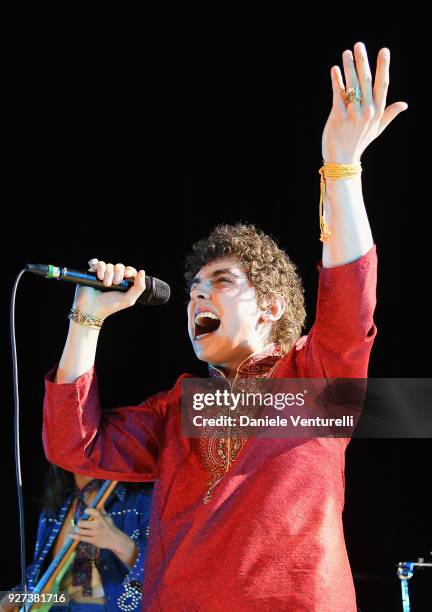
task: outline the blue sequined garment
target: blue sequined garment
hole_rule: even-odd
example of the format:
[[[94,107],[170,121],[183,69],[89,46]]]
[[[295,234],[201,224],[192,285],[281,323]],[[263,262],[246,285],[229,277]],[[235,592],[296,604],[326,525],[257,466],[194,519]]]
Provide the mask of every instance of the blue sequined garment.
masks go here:
[[[98,566],[102,581],[108,610],[113,611],[135,612],[141,609],[142,599],[142,587],[144,575],[144,562],[147,550],[152,490],[148,487],[139,490],[131,489],[123,483],[119,483],[110,496],[105,504],[105,509],[108,515],[112,517],[115,525],[135,541],[138,551],[138,556],[134,565],[130,569],[115,555],[109,550],[101,548]],[[39,517],[37,537],[33,562],[27,569],[28,589],[32,592],[52,558],[53,545],[59,533],[66,515],[74,496],[72,491],[63,502],[56,515],[47,515],[44,510]]]

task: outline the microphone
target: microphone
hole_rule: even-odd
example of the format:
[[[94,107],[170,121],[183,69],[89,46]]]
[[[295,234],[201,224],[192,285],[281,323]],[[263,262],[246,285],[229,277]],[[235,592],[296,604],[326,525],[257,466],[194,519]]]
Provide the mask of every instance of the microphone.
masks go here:
[[[42,264],[34,264],[28,263],[25,270],[46,278],[87,286],[103,291],[117,291],[126,292],[133,285],[133,281],[124,279],[120,284],[107,287],[97,278],[95,274],[73,270],[69,268]],[[142,305],[158,305],[165,304],[169,300],[171,291],[169,285],[160,279],[146,275],[145,280],[146,288],[136,302]]]

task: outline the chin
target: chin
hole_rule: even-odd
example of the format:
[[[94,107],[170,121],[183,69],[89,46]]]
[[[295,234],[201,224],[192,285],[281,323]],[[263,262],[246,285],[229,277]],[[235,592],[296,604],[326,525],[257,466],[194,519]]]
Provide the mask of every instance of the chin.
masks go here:
[[[215,359],[213,355],[212,355],[210,351],[201,350],[197,349],[199,350],[195,350],[195,354],[198,359],[204,362],[211,363],[215,363]]]
[[[211,347],[206,348],[196,347],[194,345],[194,351],[197,358],[202,361],[217,366],[217,364],[224,363],[227,361],[227,356],[216,352],[211,350]]]

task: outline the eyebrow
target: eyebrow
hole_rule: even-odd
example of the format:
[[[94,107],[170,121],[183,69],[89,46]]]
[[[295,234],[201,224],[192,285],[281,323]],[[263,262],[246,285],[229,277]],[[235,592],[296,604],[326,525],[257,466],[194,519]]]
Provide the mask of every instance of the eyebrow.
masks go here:
[[[236,278],[242,278],[242,274],[237,272],[235,272],[228,268],[223,268],[225,269],[219,269],[212,272],[208,278],[213,279],[218,276],[222,274],[228,274]],[[189,287],[191,287],[199,282],[204,279],[200,279],[197,275],[190,282]]]

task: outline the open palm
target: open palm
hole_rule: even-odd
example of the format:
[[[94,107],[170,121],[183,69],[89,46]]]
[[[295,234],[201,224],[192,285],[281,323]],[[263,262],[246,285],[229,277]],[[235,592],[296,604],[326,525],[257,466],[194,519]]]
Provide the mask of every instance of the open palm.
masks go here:
[[[358,163],[363,152],[370,143],[380,135],[399,113],[407,109],[408,105],[404,102],[396,102],[386,107],[387,94],[389,83],[390,51],[386,47],[379,50],[375,78],[373,82],[366,49],[363,43],[357,42],[354,46],[354,55],[349,49],[343,52],[343,62],[345,85],[339,66],[332,66],[331,75],[333,94],[333,101],[332,108],[324,129],[322,140],[322,153],[324,162],[351,164]],[[357,100],[346,102],[346,93],[351,88],[358,89],[361,93],[361,101]]]

